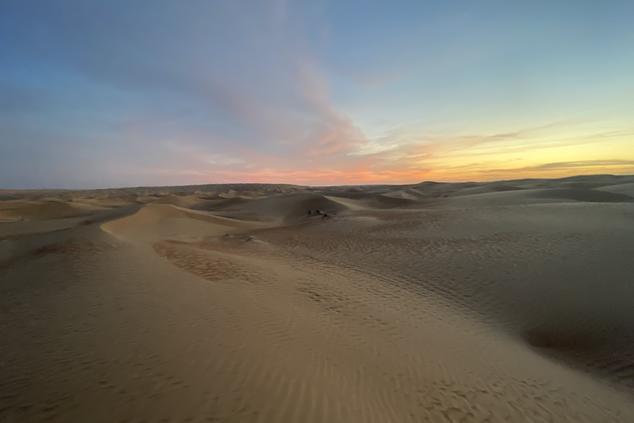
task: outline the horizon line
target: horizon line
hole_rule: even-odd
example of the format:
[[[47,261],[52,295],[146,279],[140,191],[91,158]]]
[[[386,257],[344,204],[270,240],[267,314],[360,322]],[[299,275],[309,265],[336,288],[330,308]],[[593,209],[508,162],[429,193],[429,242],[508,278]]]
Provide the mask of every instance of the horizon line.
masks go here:
[[[449,184],[479,183],[483,184],[488,183],[539,180],[548,180],[553,181],[584,177],[634,177],[634,174],[612,174],[601,173],[597,174],[575,174],[568,176],[554,178],[542,177],[537,177],[510,179],[470,180],[453,181],[427,180],[411,183],[383,183],[324,185],[297,184],[269,182],[232,182],[193,184],[171,185],[141,185],[102,187],[98,188],[4,188],[0,187],[0,192],[33,191],[64,191],[68,192],[81,191],[100,191],[113,190],[136,189],[148,189],[213,186],[234,185],[283,186],[303,188],[321,188],[344,187],[400,186],[414,186],[426,183]]]

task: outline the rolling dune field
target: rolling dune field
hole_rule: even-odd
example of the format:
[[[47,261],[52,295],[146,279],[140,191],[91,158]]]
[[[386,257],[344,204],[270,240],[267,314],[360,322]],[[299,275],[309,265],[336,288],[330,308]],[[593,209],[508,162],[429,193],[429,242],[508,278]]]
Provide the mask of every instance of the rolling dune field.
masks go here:
[[[399,186],[317,187],[259,184],[137,188],[85,191],[0,191],[0,422],[478,422],[633,422],[634,414],[634,177],[598,175],[551,180],[524,180],[481,183],[425,183]]]

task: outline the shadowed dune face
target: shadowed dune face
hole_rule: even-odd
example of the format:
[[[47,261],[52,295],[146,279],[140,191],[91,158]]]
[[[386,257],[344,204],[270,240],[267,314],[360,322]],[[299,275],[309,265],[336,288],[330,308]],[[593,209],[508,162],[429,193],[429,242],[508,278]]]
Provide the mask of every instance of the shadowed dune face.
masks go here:
[[[573,329],[569,331],[563,331],[551,330],[540,328],[536,328],[523,332],[521,335],[529,345],[543,349],[549,349],[563,351],[586,351],[596,349],[601,346],[602,342],[595,334],[579,332],[583,329]]]
[[[630,202],[634,201],[632,197],[625,194],[615,193],[590,189],[568,188],[558,189],[541,190],[535,193],[536,198],[545,198],[561,200],[573,200],[583,202]]]
[[[246,219],[284,223],[296,222],[309,215],[309,211],[319,210],[334,215],[346,212],[346,206],[317,193],[294,193],[275,195],[269,197],[248,199],[240,198],[233,198],[209,206],[208,210],[242,219]]]
[[[385,422],[455,421],[470,422],[634,422],[634,284],[634,198],[631,194],[632,177],[604,176],[456,184],[425,183],[405,186],[308,187],[247,184],[67,192],[4,192],[0,207],[0,328],[5,346],[0,351],[0,421],[60,421]]]
[[[9,200],[0,203],[0,221],[22,221],[55,219],[73,217],[89,214],[100,209],[100,207],[83,204],[77,204],[70,202],[55,200],[27,201],[23,200]]]
[[[599,187],[598,190],[613,193],[619,194],[623,194],[634,198],[634,181],[629,183],[625,183],[613,185],[603,186]]]

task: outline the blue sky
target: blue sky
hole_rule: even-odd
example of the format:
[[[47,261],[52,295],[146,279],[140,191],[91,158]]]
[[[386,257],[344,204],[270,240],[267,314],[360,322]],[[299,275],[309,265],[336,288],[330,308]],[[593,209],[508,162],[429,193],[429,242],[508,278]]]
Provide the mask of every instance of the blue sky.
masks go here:
[[[281,182],[319,184],[495,179],[522,176],[561,176],[579,173],[634,173],[634,1],[554,1],[405,1],[401,2],[291,1],[5,1],[0,4],[0,188],[64,187],[68,188],[227,182]]]

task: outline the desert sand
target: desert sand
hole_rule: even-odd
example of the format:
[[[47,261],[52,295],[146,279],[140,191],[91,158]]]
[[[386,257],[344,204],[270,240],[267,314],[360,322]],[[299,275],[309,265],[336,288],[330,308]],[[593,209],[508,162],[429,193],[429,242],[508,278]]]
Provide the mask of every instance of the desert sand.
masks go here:
[[[84,191],[0,191],[0,422],[566,422],[634,422],[634,177],[598,175],[551,180],[521,180],[484,183],[425,183],[399,186],[312,187],[258,184],[139,188]]]

